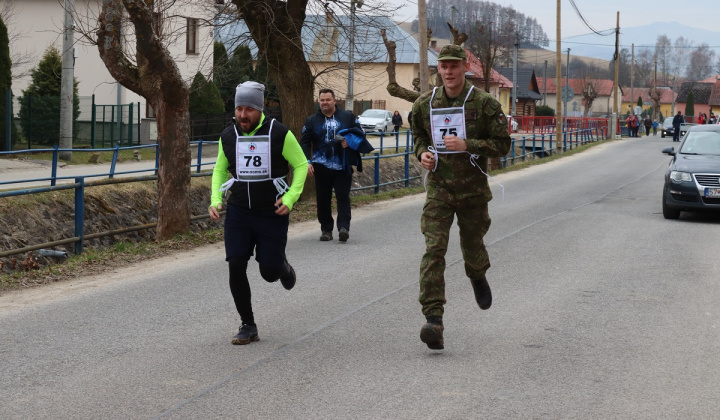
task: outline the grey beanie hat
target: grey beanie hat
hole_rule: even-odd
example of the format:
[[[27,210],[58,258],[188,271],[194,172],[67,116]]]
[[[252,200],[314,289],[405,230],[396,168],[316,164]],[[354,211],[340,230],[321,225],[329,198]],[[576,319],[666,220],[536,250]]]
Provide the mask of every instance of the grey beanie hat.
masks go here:
[[[265,86],[259,83],[251,81],[247,81],[237,86],[235,96],[235,107],[242,106],[249,106],[262,112],[264,103],[264,94]]]

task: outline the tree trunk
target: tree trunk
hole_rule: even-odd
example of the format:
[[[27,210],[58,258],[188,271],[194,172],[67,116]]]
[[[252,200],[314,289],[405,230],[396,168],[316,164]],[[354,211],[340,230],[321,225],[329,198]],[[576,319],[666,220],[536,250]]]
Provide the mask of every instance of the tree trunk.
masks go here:
[[[154,32],[151,2],[128,0],[103,0],[100,14],[97,44],[101,58],[112,76],[125,87],[144,97],[156,112],[158,127],[159,161],[158,176],[157,239],[164,240],[176,234],[188,231],[190,224],[189,195],[190,177],[189,122],[189,100],[188,89],[171,55]],[[125,11],[135,29],[136,65],[124,54],[122,46],[121,23]]]
[[[314,79],[304,54],[301,38],[301,32],[306,15],[307,0],[291,1],[286,2],[270,0],[232,0],[238,9],[239,15],[243,17],[259,50],[259,55],[267,58],[269,74],[276,83],[283,112],[283,122],[299,139],[306,118],[314,112],[313,102],[314,86]]]
[[[167,239],[175,234],[188,231],[190,227],[190,207],[189,200],[191,155],[189,145],[189,103],[187,91],[183,93],[178,92],[174,101],[170,98],[151,105],[157,110],[159,156],[158,179],[157,226],[157,239]]]

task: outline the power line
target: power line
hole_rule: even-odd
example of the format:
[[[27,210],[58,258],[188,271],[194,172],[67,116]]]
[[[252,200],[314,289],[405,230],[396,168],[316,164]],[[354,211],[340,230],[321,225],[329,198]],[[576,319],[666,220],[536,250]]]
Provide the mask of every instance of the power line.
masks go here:
[[[589,23],[584,17],[577,6],[574,0],[569,0],[570,3],[578,16],[583,23],[587,27],[594,33],[601,36],[607,36],[615,34],[615,29],[610,29],[602,31],[597,30],[591,25]]]

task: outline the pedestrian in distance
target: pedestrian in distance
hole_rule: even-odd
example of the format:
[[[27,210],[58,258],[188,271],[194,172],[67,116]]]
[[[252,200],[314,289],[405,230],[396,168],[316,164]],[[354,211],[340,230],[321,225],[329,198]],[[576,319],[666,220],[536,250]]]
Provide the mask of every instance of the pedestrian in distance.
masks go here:
[[[220,220],[224,191],[231,193],[227,200],[224,231],[226,260],[229,266],[229,285],[234,302],[241,319],[241,325],[238,332],[232,339],[232,344],[243,345],[260,340],[251,304],[251,292],[247,271],[249,259],[255,254],[261,277],[268,282],[279,281],[286,290],[291,290],[296,282],[296,274],[286,257],[286,248],[289,223],[289,214],[302,192],[307,173],[307,161],[300,146],[292,132],[281,123],[264,115],[264,84],[248,81],[237,86],[235,96],[235,116],[232,124],[225,128],[221,135],[217,161],[213,170],[211,203],[209,213],[212,220]],[[293,169],[292,183],[288,186],[286,180],[289,172],[288,163]]]
[[[634,136],[634,132],[632,126],[632,121],[633,119],[631,115],[627,115],[629,116],[626,119],[626,125],[629,137],[633,137]]]
[[[653,125],[652,119],[651,119],[649,115],[644,119],[643,125],[644,123],[645,131],[646,131],[645,135],[648,136],[649,136],[650,130]]]
[[[349,238],[351,215],[350,192],[354,165],[362,173],[362,162],[360,153],[369,153],[374,149],[367,140],[357,118],[351,112],[339,109],[336,104],[334,92],[330,89],[320,89],[319,94],[320,109],[314,114],[308,117],[303,128],[300,143],[309,165],[308,176],[314,176],[316,191],[317,216],[321,229],[320,241],[331,241],[335,222],[332,216],[332,195],[334,190],[337,203],[337,225],[339,241],[346,242]]]
[[[653,130],[653,135],[655,136],[657,133],[657,129],[659,125],[659,124],[657,120],[658,119],[654,119],[652,124]]]
[[[487,203],[493,198],[488,181],[488,158],[505,156],[510,150],[511,140],[508,130],[508,121],[499,102],[483,91],[475,87],[464,78],[468,66],[465,49],[456,45],[448,45],[442,48],[438,57],[438,72],[444,85],[422,95],[415,101],[412,111],[412,124],[415,143],[415,153],[422,166],[429,171],[426,184],[427,194],[421,219],[421,229],[425,239],[426,249],[420,264],[420,286],[419,301],[427,322],[421,327],[420,338],[430,349],[443,349],[445,289],[445,259],[451,226],[456,215],[460,238],[460,245],[464,261],[465,274],[469,277],[476,302],[482,310],[490,308],[493,296],[485,274],[490,266],[489,258],[483,239],[491,224]]]
[[[403,120],[401,115],[400,115],[399,111],[395,110],[392,118],[392,122],[394,126],[394,130],[397,134],[398,133],[403,124]]]
[[[677,113],[673,119],[672,123],[673,127],[673,141],[679,141],[680,130],[681,124],[683,124],[685,121],[680,110]]]
[[[637,115],[633,115],[632,120],[633,133],[633,137],[639,137],[639,128],[640,124],[639,119]]]

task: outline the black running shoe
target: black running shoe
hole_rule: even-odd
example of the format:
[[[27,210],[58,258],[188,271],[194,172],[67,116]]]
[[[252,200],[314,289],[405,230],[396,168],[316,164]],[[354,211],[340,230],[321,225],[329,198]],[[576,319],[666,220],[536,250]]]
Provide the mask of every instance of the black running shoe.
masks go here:
[[[255,341],[259,341],[257,326],[251,326],[243,323],[239,330],[238,334],[235,335],[232,340],[232,344],[239,345],[245,345]]]
[[[294,286],[296,282],[296,276],[294,268],[290,265],[286,258],[285,263],[285,272],[280,276],[280,280],[283,286],[287,290],[291,290]]]
[[[346,242],[349,238],[349,232],[347,229],[343,228],[342,228],[340,229],[339,230],[339,241],[344,242]]]

